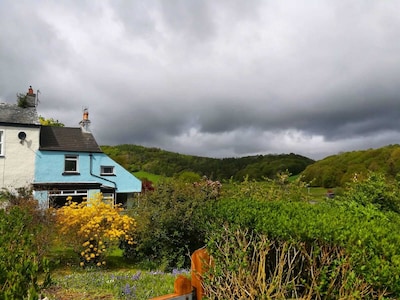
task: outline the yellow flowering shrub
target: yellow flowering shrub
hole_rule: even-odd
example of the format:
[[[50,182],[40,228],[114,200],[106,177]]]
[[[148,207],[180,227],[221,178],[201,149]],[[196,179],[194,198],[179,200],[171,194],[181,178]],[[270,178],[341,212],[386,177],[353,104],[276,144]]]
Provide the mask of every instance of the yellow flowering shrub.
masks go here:
[[[80,265],[83,267],[89,265],[94,265],[101,266],[106,264],[105,260],[107,251],[110,247],[118,245],[122,241],[132,244],[134,243],[133,234],[136,227],[136,222],[132,217],[121,214],[123,208],[115,205],[103,202],[103,198],[101,192],[93,198],[82,203],[72,202],[70,197],[68,204],[57,211],[57,222],[59,235],[63,242],[72,247],[80,255]]]

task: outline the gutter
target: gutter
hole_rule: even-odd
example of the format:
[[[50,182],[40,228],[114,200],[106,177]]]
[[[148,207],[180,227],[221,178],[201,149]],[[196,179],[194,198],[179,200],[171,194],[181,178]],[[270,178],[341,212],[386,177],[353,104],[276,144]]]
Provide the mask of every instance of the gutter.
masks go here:
[[[106,178],[104,178],[95,174],[94,175],[92,171],[93,161],[92,163],[93,159],[93,154],[91,153],[89,154],[90,158],[90,175],[97,178],[107,181],[115,185],[114,186],[114,187],[117,192],[117,183],[113,181]]]

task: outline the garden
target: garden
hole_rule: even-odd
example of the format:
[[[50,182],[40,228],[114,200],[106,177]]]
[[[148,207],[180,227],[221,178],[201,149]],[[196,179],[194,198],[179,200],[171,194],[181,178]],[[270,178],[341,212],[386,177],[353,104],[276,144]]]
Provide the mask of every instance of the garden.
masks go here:
[[[204,245],[214,261],[208,268],[203,281],[205,299],[394,299],[400,298],[400,215],[399,182],[378,173],[370,173],[361,180],[354,179],[332,198],[324,197],[320,190],[317,196],[300,177],[292,180],[288,173],[280,173],[274,178],[258,182],[246,179],[241,182],[230,181],[222,183],[204,178],[195,182],[162,179],[136,198],[133,207],[125,210],[102,201],[101,195],[82,203],[71,202],[59,210],[39,210],[28,193],[3,193],[1,197],[9,202],[8,206],[0,212],[0,299],[147,299],[173,292],[174,279],[181,274],[190,277],[190,254]]]

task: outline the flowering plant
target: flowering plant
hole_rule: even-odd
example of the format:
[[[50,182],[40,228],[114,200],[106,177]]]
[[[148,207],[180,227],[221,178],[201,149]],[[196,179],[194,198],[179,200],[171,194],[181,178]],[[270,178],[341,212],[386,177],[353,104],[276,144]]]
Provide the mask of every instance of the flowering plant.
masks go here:
[[[119,245],[122,240],[129,244],[133,244],[133,234],[136,227],[136,223],[134,219],[126,215],[122,215],[123,208],[103,201],[103,197],[100,192],[92,199],[79,203],[75,202],[71,202],[71,198],[67,199],[69,202],[57,211],[57,222],[59,235],[67,245],[72,247],[80,255],[80,266],[94,265],[101,266],[106,264],[105,258],[108,248]]]

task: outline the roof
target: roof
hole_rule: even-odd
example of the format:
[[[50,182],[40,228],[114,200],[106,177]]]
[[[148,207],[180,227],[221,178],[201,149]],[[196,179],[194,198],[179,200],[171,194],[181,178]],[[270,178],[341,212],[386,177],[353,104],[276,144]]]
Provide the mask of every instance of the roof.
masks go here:
[[[39,119],[37,114],[36,107],[32,107],[22,108],[15,104],[0,103],[0,123],[4,123],[10,125],[40,125]]]
[[[40,143],[39,150],[61,151],[84,152],[102,152],[95,139],[91,133],[82,131],[82,128],[62,127],[42,126],[40,134]]]

